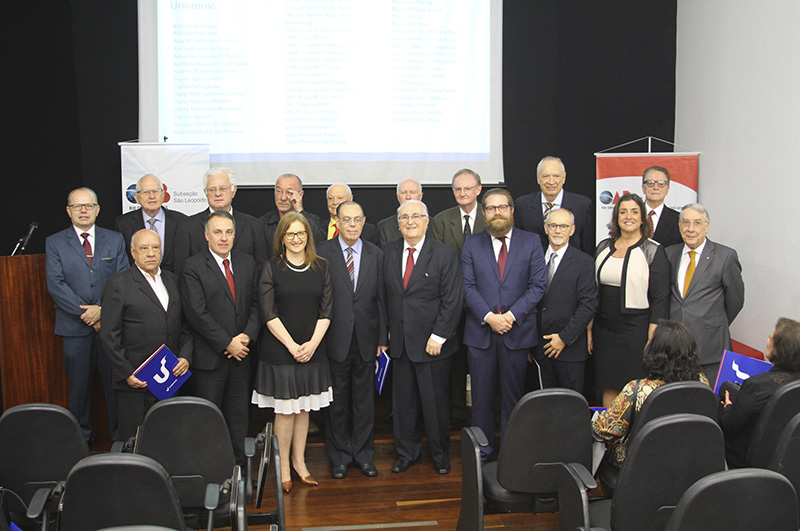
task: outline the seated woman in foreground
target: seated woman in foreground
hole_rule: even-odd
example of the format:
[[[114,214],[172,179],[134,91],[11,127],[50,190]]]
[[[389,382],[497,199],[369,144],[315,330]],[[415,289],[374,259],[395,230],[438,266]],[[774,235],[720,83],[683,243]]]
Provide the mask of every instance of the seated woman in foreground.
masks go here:
[[[778,388],[785,384],[800,378],[800,322],[781,317],[770,335],[765,350],[765,358],[774,365],[769,371],[754,376],[744,381],[739,392],[732,401],[726,390],[724,408],[721,413],[720,422],[725,436],[726,458],[729,468],[747,467],[747,458],[755,427],[762,411]]]
[[[625,457],[628,436],[635,413],[639,411],[647,397],[657,388],[671,382],[698,380],[708,385],[708,380],[703,374],[699,361],[696,342],[690,330],[682,324],[675,321],[662,321],[655,330],[651,340],[644,348],[643,363],[647,377],[643,379],[633,380],[626,384],[607,410],[601,412],[592,424],[593,432],[604,439],[610,453],[610,463],[617,467],[621,465]]]

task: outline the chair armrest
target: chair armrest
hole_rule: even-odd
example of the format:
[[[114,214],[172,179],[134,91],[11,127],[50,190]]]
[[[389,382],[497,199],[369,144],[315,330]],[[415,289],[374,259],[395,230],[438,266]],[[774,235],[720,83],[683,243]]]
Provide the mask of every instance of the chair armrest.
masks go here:
[[[111,453],[122,453],[126,443],[123,441],[114,441],[111,447],[110,452]]]
[[[204,506],[208,513],[207,531],[213,531],[214,527],[214,512],[219,503],[220,491],[220,485],[216,483],[207,484],[204,501]]]
[[[28,506],[26,516],[32,520],[37,520],[45,516],[45,512],[47,504],[54,489],[47,487],[37,489],[32,498]]]
[[[573,529],[580,528],[586,530],[590,529],[586,476],[588,472],[581,464],[574,464],[560,463],[556,464],[557,468],[556,478],[558,490],[559,529]],[[585,473],[577,471],[582,468]],[[589,474],[590,478],[593,484],[594,481]]]
[[[489,445],[488,439],[482,429],[476,426],[472,426],[472,431],[475,437],[476,441],[480,447],[485,447]]]
[[[246,474],[244,478],[245,482],[245,501],[247,505],[253,504],[254,499],[252,473],[252,459],[255,455],[256,447],[255,439],[251,437],[246,437],[244,443],[244,452],[247,459],[246,466]]]

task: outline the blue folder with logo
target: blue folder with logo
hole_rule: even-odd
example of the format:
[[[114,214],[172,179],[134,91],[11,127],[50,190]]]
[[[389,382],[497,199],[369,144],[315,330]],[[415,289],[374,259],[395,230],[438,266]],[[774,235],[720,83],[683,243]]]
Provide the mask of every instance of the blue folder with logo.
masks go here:
[[[162,345],[144,362],[137,369],[133,374],[140,380],[147,383],[147,388],[160,400],[172,397],[175,393],[192,374],[188,371],[180,377],[175,377],[172,371],[179,361],[166,345]]]
[[[752,376],[768,371],[772,366],[770,363],[726,350],[723,355],[714,388],[714,393],[718,395],[720,386],[725,382],[728,381],[741,385],[747,379]]]
[[[391,359],[384,350],[381,350],[376,362],[375,373],[375,387],[378,393],[381,394],[384,386],[389,366],[391,362]]]

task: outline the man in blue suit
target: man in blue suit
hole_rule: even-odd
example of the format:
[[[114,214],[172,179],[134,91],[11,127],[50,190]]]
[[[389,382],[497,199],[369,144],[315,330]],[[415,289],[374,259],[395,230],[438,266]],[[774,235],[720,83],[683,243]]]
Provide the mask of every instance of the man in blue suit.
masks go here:
[[[493,450],[494,428],[493,409],[496,382],[500,382],[502,400],[501,435],[505,429],[512,410],[523,395],[529,349],[537,345],[537,305],[545,290],[545,265],[541,244],[537,235],[514,228],[514,204],[512,196],[507,190],[498,188],[487,191],[482,200],[483,217],[486,230],[467,238],[462,253],[462,266],[465,300],[468,310],[463,342],[468,346],[468,356],[471,379],[472,403],[472,424],[482,429],[487,436],[490,445],[481,448],[482,459],[487,460]]]
[[[68,384],[69,408],[80,424],[87,442],[91,437],[92,417],[91,401],[92,395],[92,378],[95,367],[99,371],[106,397],[111,435],[116,439],[117,423],[115,399],[111,384],[111,370],[109,360],[103,350],[98,334],[101,324],[100,300],[106,280],[129,268],[129,264],[122,235],[116,232],[96,227],[95,221],[100,209],[95,192],[88,188],[78,188],[69,193],[66,211],[72,222],[72,226],[46,238],[46,274],[48,290],[56,305],[55,334],[62,336]]]

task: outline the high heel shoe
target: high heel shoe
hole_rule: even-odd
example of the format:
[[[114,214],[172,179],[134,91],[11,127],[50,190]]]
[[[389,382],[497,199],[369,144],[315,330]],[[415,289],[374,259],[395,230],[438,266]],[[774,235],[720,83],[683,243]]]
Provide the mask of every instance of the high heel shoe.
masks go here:
[[[317,486],[320,484],[319,483],[314,477],[309,474],[308,476],[300,476],[300,482],[305,485],[310,486]]]
[[[289,481],[283,481],[282,484],[282,488],[283,492],[289,494],[292,489],[293,485],[291,480],[287,480]]]

